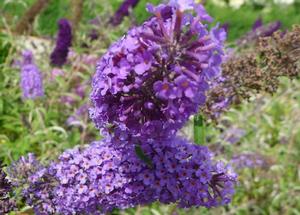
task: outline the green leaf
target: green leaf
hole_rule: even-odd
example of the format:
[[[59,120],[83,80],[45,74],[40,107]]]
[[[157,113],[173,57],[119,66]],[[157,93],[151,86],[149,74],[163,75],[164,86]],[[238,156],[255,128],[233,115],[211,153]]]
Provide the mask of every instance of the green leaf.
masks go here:
[[[149,168],[153,168],[152,160],[144,153],[140,145],[135,145],[135,152],[138,157],[139,158],[148,165]]]
[[[201,143],[201,145],[205,144],[206,137],[205,136],[205,126],[203,117],[201,115],[197,115],[195,116],[194,117],[194,141],[195,143],[200,145]]]

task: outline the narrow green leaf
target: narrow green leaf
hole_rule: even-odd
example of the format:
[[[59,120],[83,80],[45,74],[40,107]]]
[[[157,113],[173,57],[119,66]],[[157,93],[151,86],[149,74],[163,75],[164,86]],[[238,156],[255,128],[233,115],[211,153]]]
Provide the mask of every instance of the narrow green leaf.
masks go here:
[[[144,153],[140,145],[135,145],[135,152],[138,157],[139,158],[148,165],[149,168],[153,168],[152,160]]]
[[[205,136],[205,125],[203,117],[201,115],[197,115],[195,116],[194,117],[194,142],[197,144],[201,145],[205,144],[206,137]]]

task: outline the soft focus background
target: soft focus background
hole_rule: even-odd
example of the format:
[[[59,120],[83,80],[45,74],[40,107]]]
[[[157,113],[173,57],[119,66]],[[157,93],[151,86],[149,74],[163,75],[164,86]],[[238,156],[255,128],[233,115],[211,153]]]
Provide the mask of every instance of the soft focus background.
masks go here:
[[[57,29],[57,21],[61,18],[73,18],[70,8],[71,0],[53,0],[37,17],[28,33],[23,35],[12,33],[14,27],[35,0],[0,0],[0,145],[0,159],[7,164],[32,151],[43,161],[54,159],[64,150],[79,144],[86,144],[93,140],[101,138],[88,117],[87,110],[91,76],[94,72],[97,59],[103,54],[110,44],[124,34],[134,24],[141,23],[149,17],[144,7],[148,1],[157,4],[160,0],[141,0],[129,16],[118,26],[108,28],[105,24],[120,4],[122,0],[94,0],[84,1],[81,19],[76,29],[76,36],[66,65],[61,68],[54,68],[49,65],[49,56],[54,46]],[[239,182],[233,202],[228,206],[215,209],[177,209],[175,204],[167,206],[158,204],[121,211],[117,211],[113,214],[155,215],[204,214],[261,214],[300,215],[300,79],[292,81],[282,79],[279,91],[275,95],[261,94],[237,107],[232,108],[222,116],[217,125],[213,124],[207,126],[207,145],[222,159],[233,162],[239,174]],[[216,22],[229,25],[228,45],[232,46],[234,42],[251,30],[251,26],[257,18],[262,18],[264,23],[280,20],[284,29],[290,29],[292,25],[300,23],[300,0],[205,0],[205,6]],[[26,49],[32,50],[37,64],[43,75],[46,96],[40,99],[23,101],[21,97],[18,61],[21,52]],[[98,39],[91,41],[89,35],[94,32],[98,33]],[[22,214],[30,214],[28,208],[24,208]],[[188,127],[184,132],[191,132]]]

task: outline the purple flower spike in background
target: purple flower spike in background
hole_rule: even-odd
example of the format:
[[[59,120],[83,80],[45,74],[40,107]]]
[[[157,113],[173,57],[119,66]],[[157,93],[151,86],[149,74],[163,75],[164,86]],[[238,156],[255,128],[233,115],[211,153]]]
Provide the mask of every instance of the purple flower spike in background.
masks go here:
[[[21,64],[22,65],[26,65],[35,63],[33,61],[33,55],[31,51],[27,50],[24,50],[22,54],[23,60]]]
[[[71,25],[67,19],[62,19],[58,21],[59,28],[56,43],[56,45],[50,57],[50,61],[52,65],[60,67],[66,63],[69,50],[70,46],[71,48],[72,38],[72,32]]]
[[[258,153],[248,152],[250,153],[245,153],[237,154],[232,158],[231,163],[234,168],[238,170],[248,168],[268,168],[269,164],[268,163],[267,157],[265,157]]]
[[[261,18],[258,18],[254,23],[252,27],[252,31],[254,31],[258,28],[262,26],[263,26],[263,22]]]
[[[35,99],[35,98],[44,96],[43,80],[42,75],[37,66],[33,63],[32,54],[30,51],[24,51],[23,54],[23,62],[21,65],[21,78],[20,85],[23,92],[23,99]]]
[[[241,46],[250,45],[248,44],[257,42],[258,38],[263,37],[268,37],[273,35],[273,33],[274,33],[280,29],[282,25],[280,21],[276,21],[265,25],[264,26],[261,19],[257,19],[259,20],[256,20],[252,27],[252,31],[249,32],[244,36],[237,41],[237,44]]]
[[[220,73],[220,66],[223,60],[223,43],[226,38],[226,33],[223,28],[215,27],[209,32],[206,23],[213,20],[206,12],[203,6],[189,1],[172,1],[166,5],[162,4],[156,7],[150,4],[146,7],[154,16],[140,26],[132,29],[122,38],[110,47],[108,51],[99,61],[96,68],[96,72],[93,78],[91,98],[94,106],[90,111],[90,117],[99,129],[112,125],[122,127],[129,130],[136,135],[142,135],[144,128],[159,124],[165,133],[174,133],[186,122],[191,115],[196,113],[201,105],[205,104],[205,94],[208,89],[208,81]],[[194,10],[196,16],[191,16]]]
[[[114,15],[110,20],[110,23],[115,26],[119,25],[122,21],[123,21],[124,17],[129,15],[129,9],[132,8],[133,8],[138,4],[139,0],[124,0],[123,2],[118,9]]]

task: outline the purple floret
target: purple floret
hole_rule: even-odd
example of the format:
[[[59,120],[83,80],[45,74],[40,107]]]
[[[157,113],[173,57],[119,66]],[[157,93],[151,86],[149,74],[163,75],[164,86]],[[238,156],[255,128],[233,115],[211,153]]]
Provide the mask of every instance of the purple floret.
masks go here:
[[[56,45],[50,57],[50,61],[52,65],[60,67],[66,63],[69,50],[70,46],[71,48],[72,36],[72,32],[71,25],[67,19],[60,19],[58,23],[59,29],[56,42]]]
[[[161,129],[173,133],[177,130],[187,121],[190,116],[198,111],[199,106],[203,105],[205,101],[205,93],[208,88],[207,81],[220,73],[220,67],[223,57],[223,43],[227,35],[223,28],[214,27],[210,32],[204,22],[213,20],[206,12],[202,5],[198,5],[191,2],[180,4],[176,1],[172,1],[167,5],[162,4],[155,7],[148,4],[148,9],[154,16],[140,26],[130,30],[128,34],[111,46],[108,51],[99,61],[96,68],[96,72],[93,78],[91,98],[94,107],[90,111],[90,117],[99,129],[112,125],[125,128],[137,135],[142,135],[143,126],[149,126],[158,121],[162,124]],[[183,9],[194,9],[196,16],[192,15],[191,11]]]

